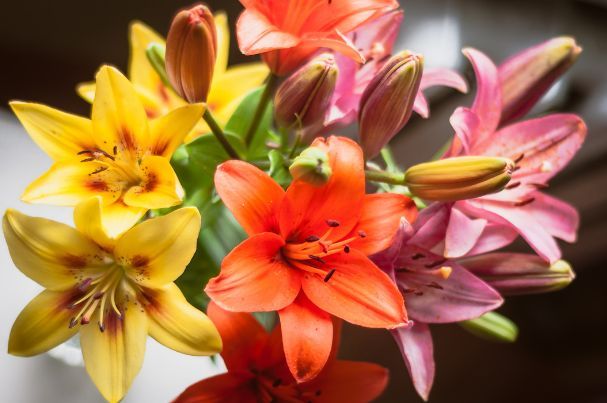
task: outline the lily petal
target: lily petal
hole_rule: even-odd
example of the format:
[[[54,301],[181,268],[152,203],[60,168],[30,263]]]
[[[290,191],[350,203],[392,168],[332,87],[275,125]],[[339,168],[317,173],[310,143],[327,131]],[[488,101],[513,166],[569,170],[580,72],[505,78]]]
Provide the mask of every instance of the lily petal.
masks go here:
[[[366,327],[377,328],[394,328],[404,325],[407,321],[407,317],[402,296],[390,278],[361,253],[354,249],[347,254],[343,253],[326,258],[327,266],[335,270],[330,280],[326,281],[317,275],[307,273],[303,275],[302,283],[304,292],[315,305],[328,312],[351,323]]]
[[[464,93],[468,92],[468,87],[466,82],[460,74],[452,70],[444,68],[433,68],[424,70],[420,85],[420,90],[424,90],[436,86],[444,86],[452,88]]]
[[[217,327],[223,341],[224,346],[221,355],[229,371],[239,371],[248,370],[254,362],[258,359],[262,349],[269,338],[268,334],[257,320],[250,313],[236,312],[232,312],[224,310],[211,300],[207,309],[207,313],[209,317]]]
[[[152,43],[156,43],[160,45],[165,45],[165,39],[147,25],[139,21],[133,21],[129,27],[130,60],[128,70],[129,77],[133,84],[137,85],[156,92],[159,85],[163,85],[160,78],[148,60],[146,53],[148,46]]]
[[[83,163],[79,162],[58,162],[52,165],[48,171],[30,184],[21,196],[22,200],[29,203],[40,203],[56,205],[71,206],[95,196],[101,196],[105,205],[117,200],[122,192],[122,180],[114,170],[109,169],[103,170],[107,167],[102,163],[92,161]]]
[[[141,156],[149,141],[149,132],[147,115],[137,93],[132,85],[125,76],[116,69],[109,66],[103,66],[97,74],[96,79],[97,87],[92,109],[92,121],[98,147],[109,153],[113,153],[114,145],[122,152],[130,153],[134,157]]]
[[[112,312],[105,318],[105,329],[102,333],[96,324],[91,323],[80,328],[80,341],[86,370],[103,397],[110,402],[117,402],[121,400],[129,389],[143,362],[148,327],[146,313],[131,302],[120,318]]]
[[[508,245],[514,241],[518,237],[518,233],[509,226],[500,224],[488,223],[485,227],[481,235],[472,249],[466,254],[469,256],[473,256],[499,249]]]
[[[219,165],[215,174],[215,186],[220,197],[247,233],[251,235],[263,232],[278,232],[277,214],[285,192],[272,178],[262,171],[247,162],[232,160]]]
[[[123,233],[133,227],[139,221],[149,209],[139,207],[127,206],[121,199],[111,204],[102,206],[102,211],[101,215],[103,228],[107,231],[108,236],[114,239],[118,238]]]
[[[145,306],[149,319],[149,334],[160,343],[171,349],[185,354],[198,356],[215,354],[220,352],[222,347],[222,340],[219,333],[209,318],[203,313],[189,304],[178,287],[173,282],[162,289],[148,290],[146,294],[149,304]]]
[[[460,155],[460,154],[469,155],[476,139],[480,125],[480,119],[474,112],[467,108],[458,107],[450,117],[450,123],[455,132],[455,136],[449,152],[445,157],[452,157]]]
[[[210,280],[206,287],[205,291],[217,305],[226,310],[243,312],[272,311],[281,309],[293,302],[301,288],[300,275],[283,261],[280,257],[280,250],[284,244],[284,240],[278,235],[271,233],[262,233],[253,236],[243,242],[235,248],[223,259],[220,275]]]
[[[401,222],[401,218],[405,218],[409,222],[413,222],[417,216],[417,209],[413,200],[405,196],[391,193],[384,193],[380,194],[370,194],[365,196],[360,219],[357,225],[352,232],[350,236],[356,236],[361,230],[367,235],[363,238],[359,238],[349,245],[367,255],[371,255],[379,252],[391,245]]]
[[[78,204],[74,210],[74,223],[79,232],[87,237],[98,245],[109,251],[113,249],[115,242],[108,234],[107,230],[103,227],[102,214],[102,199],[97,196]]]
[[[333,336],[333,325],[330,315],[317,307],[301,292],[298,297],[288,306],[278,311],[282,333],[284,350],[289,369],[298,382],[308,381],[316,377],[324,367],[330,355]]]
[[[185,207],[172,212],[166,215],[147,220],[135,226],[118,239],[114,252],[115,257],[125,266],[126,273],[135,281],[142,286],[153,288],[160,288],[174,281],[182,274],[195,252],[201,223],[200,215],[197,209],[193,207]]]
[[[327,150],[332,171],[331,177],[327,183],[322,186],[318,187],[301,180],[295,180],[288,188],[280,210],[280,231],[285,239],[296,239],[302,241],[310,235],[322,236],[327,230],[327,220],[334,220],[339,222],[339,226],[333,229],[331,237],[335,239],[341,239],[353,229],[359,219],[364,201],[365,187],[364,165],[362,150],[353,140],[343,137],[332,136],[327,139],[317,138],[311,146]]]
[[[539,192],[533,192],[534,201],[523,208],[535,217],[542,227],[546,228],[551,235],[570,243],[576,242],[580,219],[577,209],[569,204],[552,196]]]
[[[202,380],[190,386],[175,399],[172,403],[256,403],[259,401],[255,390],[247,379],[234,374],[226,373]]]
[[[417,393],[426,401],[428,400],[430,391],[434,380],[435,372],[435,366],[433,350],[433,344],[429,326],[424,323],[416,323],[411,327],[405,327],[393,330],[391,332],[400,350]]]
[[[78,281],[84,280],[89,272],[100,270],[104,265],[103,258],[105,254],[96,244],[69,226],[47,219],[27,216],[10,208],[4,215],[3,224],[4,235],[8,246],[9,252],[14,263],[24,274],[44,287],[54,291],[67,289],[76,285]]]
[[[486,219],[472,219],[457,209],[452,208],[447,229],[445,236],[445,242],[444,257],[451,258],[460,257],[465,255],[476,245],[487,224]]]
[[[24,308],[15,321],[11,330],[8,346],[8,354],[20,356],[33,356],[47,351],[64,342],[76,334],[78,328],[69,328],[70,318],[74,313],[67,308],[74,300],[74,295],[68,292],[61,292],[45,290],[37,296]]]
[[[150,126],[151,133],[150,144],[150,152],[155,155],[171,158],[175,150],[181,145],[188,134],[196,125],[200,120],[205,108],[204,104],[189,104],[173,110],[167,114],[153,121]]]
[[[77,85],[76,90],[79,96],[86,101],[92,104],[94,100],[96,90],[96,86],[95,82],[84,82],[86,83],[81,83]]]
[[[283,49],[293,47],[300,43],[300,39],[294,35],[280,30],[268,20],[268,18],[258,11],[251,9],[247,9],[242,12],[236,24],[238,42],[240,51],[246,55],[253,55],[277,49]]]
[[[55,161],[78,159],[78,152],[96,147],[92,131],[92,124],[90,120],[82,117],[66,113],[40,104],[20,102],[11,102],[10,106],[34,142]]]
[[[429,323],[446,323],[457,322],[478,317],[487,312],[493,310],[504,302],[499,293],[484,282],[454,262],[445,262],[452,270],[450,275],[446,280],[431,273],[427,273],[422,270],[409,270],[397,273],[397,282],[404,290],[416,290],[416,293],[406,293],[406,306],[413,320]]]
[[[214,19],[217,37],[216,56],[215,68],[213,75],[214,79],[223,75],[226,71],[228,67],[228,63],[230,47],[230,34],[227,16],[225,12],[221,11],[214,14]]]
[[[184,196],[184,192],[174,171],[168,159],[167,158],[153,155],[146,155],[141,161],[140,167],[145,176],[144,182],[140,185],[131,187],[124,196],[123,201],[129,206],[151,209],[165,208],[175,206],[180,204]]]

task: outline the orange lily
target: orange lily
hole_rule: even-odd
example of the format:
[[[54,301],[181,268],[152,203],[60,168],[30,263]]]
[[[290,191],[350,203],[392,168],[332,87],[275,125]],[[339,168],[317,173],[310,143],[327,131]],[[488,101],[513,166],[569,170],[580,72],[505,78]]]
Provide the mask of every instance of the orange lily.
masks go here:
[[[413,220],[417,213],[413,201],[405,196],[388,193],[365,195],[365,179],[362,149],[350,139],[333,136],[327,139],[319,138],[311,145],[327,152],[332,172],[330,179],[319,187],[296,178],[285,192],[277,183],[261,170],[245,162],[233,160],[219,166],[215,175],[216,191],[250,237],[238,246],[223,260],[220,274],[208,283],[205,291],[223,309],[239,312],[272,311],[277,310],[280,318],[286,359],[293,376],[300,382],[312,379],[322,370],[329,356],[333,331],[331,315],[361,326],[376,328],[396,328],[408,322],[402,297],[387,275],[366,257],[387,248],[397,231],[401,216]]]
[[[342,401],[360,403],[372,401],[382,393],[388,383],[388,370],[373,363],[339,360],[335,359],[339,339],[337,330],[330,361],[317,378],[311,382],[297,384],[287,369],[281,341],[280,326],[276,326],[271,333],[266,332],[251,314],[227,312],[211,302],[208,311],[208,315],[217,327],[223,340],[225,347],[221,354],[229,372],[197,382],[186,389],[173,403],[218,402],[254,403],[261,402],[312,402],[317,403]]]
[[[305,62],[306,59],[320,48],[328,48],[338,51],[360,63],[364,63],[364,57],[355,46],[344,34],[350,32],[366,22],[373,20],[399,7],[397,0],[240,0],[246,9],[241,15],[237,23],[237,36],[241,52],[247,55],[260,54],[273,73],[280,75],[287,75]]]

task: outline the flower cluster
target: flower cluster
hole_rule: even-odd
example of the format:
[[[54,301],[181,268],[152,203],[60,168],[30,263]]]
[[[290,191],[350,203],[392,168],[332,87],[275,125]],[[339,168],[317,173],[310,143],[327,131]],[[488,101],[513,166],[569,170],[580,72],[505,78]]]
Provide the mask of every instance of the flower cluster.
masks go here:
[[[525,50],[497,66],[478,49],[463,49],[475,72],[476,94],[471,107],[458,107],[451,116],[454,136],[434,160],[400,169],[388,145],[414,115],[429,118],[429,103],[423,92],[434,85],[468,92],[468,86],[458,73],[445,69],[424,69],[424,56],[409,50],[392,52],[403,14],[395,0],[240,0],[245,9],[235,24],[239,48],[245,55],[261,55],[264,62],[228,67],[229,35],[226,16],[199,4],[176,13],[166,40],[139,21],[130,26],[131,59],[127,78],[115,67],[101,66],[94,83],[80,84],[78,93],[93,106],[90,120],[35,103],[11,102],[11,107],[33,140],[53,159],[53,166],[25,189],[22,201],[74,207],[74,227],[8,210],[2,227],[15,266],[45,289],[18,316],[10,333],[9,353],[21,356],[38,355],[79,334],[86,370],[104,398],[113,403],[122,400],[141,367],[148,334],[171,349],[189,355],[221,354],[228,372],[190,385],[175,401],[302,402],[368,402],[380,396],[388,382],[388,371],[375,364],[336,359],[343,321],[362,327],[388,329],[397,343],[418,394],[427,401],[435,374],[430,324],[457,323],[475,334],[512,342],[518,330],[510,320],[495,312],[507,296],[560,290],[574,279],[573,269],[562,258],[556,239],[574,242],[579,221],[576,209],[544,192],[551,178],[568,164],[584,141],[587,129],[580,117],[566,113],[526,117],[555,81],[572,66],[581,51],[572,38],[556,38]],[[512,253],[501,250],[521,236],[536,253]],[[355,123],[359,130],[355,139],[334,134]]]

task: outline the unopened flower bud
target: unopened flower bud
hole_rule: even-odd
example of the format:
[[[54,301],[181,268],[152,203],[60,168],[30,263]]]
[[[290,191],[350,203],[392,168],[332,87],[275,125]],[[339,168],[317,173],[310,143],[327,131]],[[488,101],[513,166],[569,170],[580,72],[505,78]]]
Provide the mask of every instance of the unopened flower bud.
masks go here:
[[[166,85],[170,85],[167,74],[165,64],[165,55],[166,49],[164,45],[154,42],[146,48],[146,54],[148,61],[160,78],[162,82]]]
[[[323,124],[330,105],[331,98],[335,89],[338,72],[338,68],[333,55],[324,54],[315,58],[303,66],[288,78],[284,82],[278,89],[275,96],[275,118],[279,127],[288,127],[301,124],[301,128],[317,127]]]
[[[377,155],[384,146],[405,126],[412,114],[415,99],[419,89],[423,71],[423,56],[407,51],[403,51],[390,58],[383,66],[366,88],[360,101],[359,116],[360,136],[361,144],[367,158],[371,158]]]
[[[322,186],[331,178],[332,170],[329,161],[329,157],[326,151],[316,147],[310,147],[306,149],[297,157],[289,168],[289,170],[294,180],[301,180],[316,186]]]
[[[438,201],[452,201],[475,198],[502,190],[509,181],[515,164],[508,158],[475,156],[450,158],[419,164],[408,169],[405,173],[405,184],[413,195],[422,199]]]
[[[551,264],[545,261],[536,255],[507,253],[492,253],[464,259],[460,262],[469,270],[481,278],[505,296],[544,293],[559,290],[569,285],[575,279],[575,274],[569,264],[563,260],[559,260]]]
[[[173,20],[168,34],[166,48],[166,68],[168,77],[172,85],[178,94],[191,103],[205,102],[211,85],[216,57],[217,37],[215,25],[211,11],[205,5],[199,4],[188,9],[180,11]]]
[[[510,58],[499,67],[499,76],[502,92],[502,125],[526,114],[547,91],[557,79],[571,67],[579,56],[582,50],[576,43],[574,39],[569,37],[558,37],[532,47]]]
[[[500,342],[515,342],[518,336],[518,328],[515,323],[506,317],[495,312],[488,312],[478,318],[465,321],[459,323],[462,327],[471,333],[479,337],[490,340]]]

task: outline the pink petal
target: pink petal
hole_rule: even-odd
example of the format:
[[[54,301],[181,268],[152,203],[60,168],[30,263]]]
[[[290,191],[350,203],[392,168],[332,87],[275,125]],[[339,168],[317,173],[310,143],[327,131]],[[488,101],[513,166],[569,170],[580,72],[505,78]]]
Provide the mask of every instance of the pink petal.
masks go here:
[[[444,86],[452,88],[464,93],[468,92],[468,87],[466,82],[460,74],[452,70],[443,68],[436,68],[430,69],[424,71],[420,85],[420,91],[435,86]]]
[[[539,224],[549,232],[553,236],[571,243],[575,242],[577,238],[577,232],[580,220],[578,211],[572,206],[565,202],[541,192],[536,192],[531,195],[535,200],[531,203],[521,208],[535,218]]]
[[[374,263],[391,277],[393,281],[395,281],[394,264],[401,251],[405,246],[407,242],[412,236],[414,231],[410,223],[403,217],[401,220],[399,229],[393,239],[392,245],[385,250],[369,257]]]
[[[450,258],[460,257],[466,255],[475,245],[478,241],[487,223],[486,219],[472,219],[467,216],[458,209],[452,208],[445,237],[445,243],[444,256]]]
[[[445,234],[449,220],[450,208],[450,204],[440,203],[434,203],[422,210],[414,224],[415,234],[409,241],[409,244],[418,246],[429,250],[433,248],[444,240]]]
[[[421,323],[416,323],[410,327],[404,327],[393,330],[391,332],[400,350],[416,390],[423,399],[427,402],[433,382],[435,374],[435,365],[433,353],[433,345],[430,330],[427,324]]]
[[[425,96],[421,90],[417,93],[414,103],[413,110],[417,113],[423,118],[425,119],[429,117],[429,105],[427,100]]]
[[[473,256],[499,249],[508,245],[514,241],[518,237],[518,233],[510,227],[511,226],[492,223],[488,223],[485,227],[483,232],[472,249],[467,254],[467,256]]]
[[[494,133],[499,124],[501,112],[501,92],[497,68],[493,62],[484,53],[472,48],[467,48],[462,51],[473,65],[477,83],[477,90],[475,99],[471,109],[477,114],[480,120],[479,137],[473,141],[478,142]]]
[[[405,290],[405,302],[409,315],[413,320],[428,323],[447,323],[463,321],[478,317],[487,312],[495,309],[502,304],[503,300],[497,291],[453,261],[448,261],[443,264],[452,268],[451,276],[446,279],[436,275],[433,269],[419,270],[409,270],[397,273],[397,279],[399,286]]]
[[[479,117],[470,109],[463,107],[458,107],[450,117],[450,123],[454,130],[456,136],[454,139],[450,150],[445,157],[451,157],[461,155],[469,155],[472,146],[479,135],[480,121]]]

